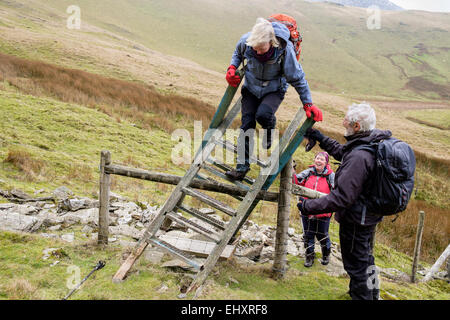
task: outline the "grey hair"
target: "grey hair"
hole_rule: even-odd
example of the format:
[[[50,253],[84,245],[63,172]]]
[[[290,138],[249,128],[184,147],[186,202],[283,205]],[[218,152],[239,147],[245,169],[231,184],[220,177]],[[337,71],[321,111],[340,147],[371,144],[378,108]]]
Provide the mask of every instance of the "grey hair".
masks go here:
[[[376,117],[374,109],[367,103],[364,102],[360,104],[353,104],[349,106],[346,116],[347,120],[352,124],[358,122],[360,126],[362,132],[369,131],[374,129],[376,125]]]
[[[267,20],[263,18],[257,18],[256,23],[252,28],[251,33],[246,42],[247,45],[251,47],[257,46],[263,43],[270,42],[272,46],[277,47],[279,46],[279,42],[276,38],[274,30],[272,24]]]

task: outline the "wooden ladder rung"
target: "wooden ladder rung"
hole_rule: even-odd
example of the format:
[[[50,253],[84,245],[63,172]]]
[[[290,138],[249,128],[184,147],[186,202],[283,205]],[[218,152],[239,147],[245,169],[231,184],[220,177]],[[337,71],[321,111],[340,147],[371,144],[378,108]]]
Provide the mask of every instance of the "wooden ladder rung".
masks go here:
[[[178,205],[176,208],[181,210],[205,222],[219,229],[224,230],[225,230],[226,226],[225,223],[209,216],[208,214],[203,213],[197,209],[196,208],[192,208],[182,205]]]
[[[231,216],[235,216],[236,215],[236,211],[232,208],[225,204],[201,192],[192,189],[187,187],[183,187],[185,188],[182,188],[182,192],[190,196],[194,197],[207,204]]]
[[[212,157],[210,157],[205,161],[207,162],[226,172],[226,171],[230,171],[235,169],[225,164],[220,162]],[[255,180],[247,177],[244,177],[243,181],[246,182],[251,185],[252,184],[256,181]]]
[[[195,262],[194,257],[182,251],[163,240],[156,238],[153,237],[147,240],[153,245],[155,245],[161,248],[170,254],[194,267],[197,270],[202,270],[204,265],[200,265],[196,260]]]
[[[220,241],[220,236],[212,230],[205,228],[194,222],[189,220],[182,216],[178,215],[173,212],[167,213],[167,217],[176,222],[191,229],[196,232],[200,234],[217,243]]]

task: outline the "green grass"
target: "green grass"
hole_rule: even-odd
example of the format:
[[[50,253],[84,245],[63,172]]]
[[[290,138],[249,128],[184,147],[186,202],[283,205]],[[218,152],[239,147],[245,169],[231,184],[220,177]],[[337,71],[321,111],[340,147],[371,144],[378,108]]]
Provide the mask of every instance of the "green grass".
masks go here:
[[[81,280],[90,272],[99,260],[106,260],[106,266],[92,275],[70,299],[74,300],[83,299],[92,300],[111,299],[175,299],[179,291],[179,286],[185,276],[150,263],[141,258],[134,266],[130,274],[125,281],[119,284],[112,283],[111,278],[120,265],[122,248],[112,245],[102,249],[81,236],[80,230],[75,230],[76,240],[73,244],[47,239],[35,235],[0,232],[0,253],[2,257],[0,264],[0,299],[61,299],[70,291],[66,284],[73,281],[74,273],[71,268],[78,266]],[[332,277],[322,271],[323,267],[318,262],[311,268],[304,268],[302,259],[288,255],[289,269],[284,280],[276,281],[270,278],[271,267],[269,263],[247,267],[239,266],[232,261],[219,263],[207,281],[201,299],[217,299],[318,300],[348,300],[348,277]],[[381,294],[384,299],[415,299],[448,300],[450,296],[449,287],[442,281],[433,281],[423,284],[396,283],[381,279]],[[47,248],[60,248],[58,256],[52,256],[47,260],[43,260],[43,251]],[[399,267],[397,260],[398,253],[388,249],[391,262],[390,267]],[[163,283],[168,286],[168,290],[162,293],[157,291]],[[57,260],[61,262],[53,266],[49,266]],[[377,249],[376,260],[380,262]],[[231,282],[230,278],[234,279],[239,283]]]
[[[167,163],[173,144],[169,135],[157,129],[149,131],[140,129],[125,121],[119,123],[103,113],[92,109],[76,105],[63,103],[50,99],[37,98],[10,92],[0,91],[0,115],[4,122],[0,131],[1,142],[0,147],[0,176],[6,186],[22,188],[30,191],[45,188],[48,192],[61,185],[65,185],[81,194],[89,195],[97,190],[98,170],[101,150],[110,150],[112,154],[113,163],[126,163],[139,164],[141,168],[163,171],[170,171],[180,174],[180,169]],[[24,150],[32,157],[44,161],[44,167],[37,178],[32,181],[25,180],[22,172],[12,164],[3,162],[8,153],[15,150]],[[129,190],[120,190],[130,194],[134,193],[140,188],[144,188],[143,183],[134,183],[128,179],[130,186],[135,185]],[[85,179],[76,172],[82,168],[90,179]],[[113,183],[119,184],[123,179],[113,177]]]
[[[440,109],[429,109],[425,111],[421,110],[417,110],[404,112],[405,116],[410,118],[410,120],[428,127],[433,127],[445,130],[450,130],[450,110]],[[450,145],[450,135],[444,131],[442,131],[441,134],[446,139],[446,143]]]

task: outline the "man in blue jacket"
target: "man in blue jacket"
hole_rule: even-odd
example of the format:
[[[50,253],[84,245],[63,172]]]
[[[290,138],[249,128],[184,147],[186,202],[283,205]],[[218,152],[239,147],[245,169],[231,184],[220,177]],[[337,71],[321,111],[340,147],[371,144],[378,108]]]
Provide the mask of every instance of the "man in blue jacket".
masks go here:
[[[339,234],[341,251],[344,268],[350,277],[349,292],[353,300],[373,300],[379,298],[378,280],[373,253],[374,237],[376,226],[383,218],[368,212],[366,205],[367,192],[375,167],[375,155],[366,149],[362,149],[357,147],[381,141],[390,137],[392,132],[375,129],[376,119],[375,111],[367,104],[353,104],[349,108],[343,122],[346,131],[345,136],[347,143],[342,145],[335,140],[325,136],[318,129],[309,129],[305,135],[311,141],[316,141],[320,143],[320,147],[341,163],[335,174],[335,187],[328,195],[318,199],[307,199],[298,203],[298,208],[303,215],[315,215],[327,212],[336,212],[335,218],[339,223]]]
[[[301,66],[297,60],[294,48],[290,39],[290,30],[281,23],[271,22],[259,17],[251,32],[247,33],[241,37],[232,56],[231,63],[227,70],[226,79],[231,86],[237,87],[241,80],[235,71],[244,61],[245,81],[241,91],[242,97],[242,119],[238,141],[238,163],[236,169],[226,172],[227,176],[234,180],[242,180],[250,169],[250,157],[252,150],[254,129],[257,121],[264,130],[263,148],[270,149],[272,141],[272,131],[275,127],[276,121],[275,113],[283,100],[289,84],[295,88],[299,95],[307,117],[313,116],[315,121],[322,121],[322,113],[320,109],[313,105],[310,90]],[[242,148],[244,142],[244,152],[240,152]]]

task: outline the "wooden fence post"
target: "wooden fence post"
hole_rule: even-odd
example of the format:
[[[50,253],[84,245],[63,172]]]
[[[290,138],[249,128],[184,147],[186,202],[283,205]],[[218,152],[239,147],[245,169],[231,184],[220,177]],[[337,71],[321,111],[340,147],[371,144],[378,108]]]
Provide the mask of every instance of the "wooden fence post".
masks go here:
[[[99,209],[98,234],[98,244],[107,245],[108,243],[109,229],[109,209],[110,187],[110,174],[105,173],[105,166],[110,165],[111,163],[111,155],[108,150],[101,151],[100,172],[100,179],[99,200],[100,204]]]
[[[416,280],[417,265],[419,261],[422,238],[424,222],[425,215],[424,211],[420,211],[419,214],[419,219],[417,229],[415,245],[414,252],[414,258],[412,268],[411,281],[413,284]]]
[[[284,277],[286,272],[287,258],[286,259],[287,252],[288,234],[290,210],[291,192],[293,168],[292,165],[292,159],[290,159],[282,170],[280,176],[280,186],[278,204],[277,224],[275,244],[275,255],[272,270],[272,277],[275,279],[280,279]]]

